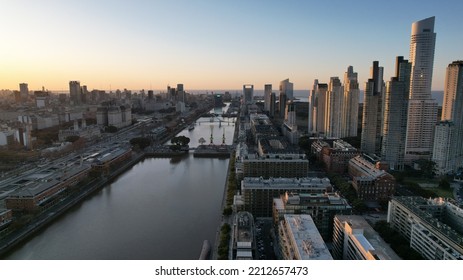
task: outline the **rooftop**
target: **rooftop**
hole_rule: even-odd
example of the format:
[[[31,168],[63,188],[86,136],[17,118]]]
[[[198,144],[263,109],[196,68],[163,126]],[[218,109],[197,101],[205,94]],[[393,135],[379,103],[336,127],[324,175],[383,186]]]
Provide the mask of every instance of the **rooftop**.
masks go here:
[[[309,215],[295,215],[285,214],[284,219],[287,229],[296,245],[295,254],[302,260],[332,260],[332,257],[327,247],[313,221],[312,217]]]
[[[352,235],[356,242],[360,244],[364,250],[368,252],[368,251],[378,259],[381,260],[400,260],[400,258],[369,224],[363,217],[354,215],[336,215],[336,218],[343,223],[348,223],[353,231]]]

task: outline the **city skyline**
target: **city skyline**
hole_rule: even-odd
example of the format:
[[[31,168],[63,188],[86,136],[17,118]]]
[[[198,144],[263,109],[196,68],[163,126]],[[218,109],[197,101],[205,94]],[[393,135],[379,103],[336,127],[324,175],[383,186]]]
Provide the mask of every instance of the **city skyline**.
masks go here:
[[[368,80],[370,63],[377,60],[384,68],[384,79],[387,80],[394,75],[395,56],[403,56],[408,60],[410,31],[410,23],[432,16],[436,16],[435,31],[437,35],[432,90],[444,90],[445,69],[450,62],[460,59],[463,38],[455,37],[461,28],[458,19],[463,4],[458,1],[446,1],[445,5],[436,6],[430,1],[395,1],[384,3],[361,1],[354,3],[335,1],[324,3],[297,1],[282,4],[276,1],[256,2],[173,1],[165,2],[138,1],[134,2],[83,1],[75,2],[48,1],[39,3],[32,1],[0,1],[0,5],[4,14],[0,20],[3,26],[8,26],[4,33],[5,39],[0,48],[3,64],[0,70],[0,89],[17,90],[20,83],[27,83],[30,91],[45,88],[55,91],[68,91],[69,81],[76,80],[90,89],[165,89],[167,85],[184,84],[187,90],[227,89],[240,89],[243,84],[253,84],[258,91],[266,84],[276,84],[289,77],[296,90],[310,89],[315,78],[325,83],[333,76],[341,76],[350,64],[358,73],[361,86]]]

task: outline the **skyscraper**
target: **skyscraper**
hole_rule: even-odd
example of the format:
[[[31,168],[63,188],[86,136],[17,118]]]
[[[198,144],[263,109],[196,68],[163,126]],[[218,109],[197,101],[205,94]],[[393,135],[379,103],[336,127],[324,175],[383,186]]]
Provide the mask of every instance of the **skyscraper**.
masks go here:
[[[396,58],[396,73],[386,85],[385,103],[383,107],[384,108],[383,119],[383,133],[381,157],[382,160],[388,163],[390,169],[395,170],[403,170],[404,164],[405,145],[407,124],[408,101],[411,64],[401,56]]]
[[[384,90],[383,71],[383,67],[379,67],[379,61],[374,61],[370,72],[371,77],[365,84],[364,98],[363,115],[362,125],[361,146],[361,151],[368,154],[373,154],[380,155],[381,151],[381,143],[382,111],[382,98]]]
[[[244,101],[245,104],[251,104],[253,101],[253,85],[248,84],[244,84],[246,85],[243,85],[243,89]]]
[[[69,82],[70,94],[70,98],[71,102],[75,105],[81,104],[81,91],[80,82],[78,81],[71,81]]]
[[[352,66],[349,66],[347,70],[344,75],[344,92],[342,125],[342,137],[357,137],[358,123],[359,92],[358,76],[357,72],[354,72]]]
[[[319,83],[317,79],[314,82],[312,93],[310,100],[311,100],[312,113],[312,131],[318,135],[321,136],[325,135],[325,115],[327,103],[327,95],[328,85],[323,83]]]
[[[28,86],[28,84],[26,83],[21,83],[19,84],[20,90],[20,96],[21,102],[23,102],[27,101],[29,93]]]
[[[264,89],[264,111],[268,112],[269,111],[270,111],[271,96],[272,90],[272,84],[265,84]]]
[[[293,91],[293,83],[289,82],[289,79],[286,79],[282,81],[281,80],[279,88],[280,92],[280,93],[284,93],[286,96],[286,100],[291,100],[294,98]]]
[[[405,161],[409,163],[418,159],[431,159],[431,154],[433,146],[434,127],[436,123],[437,115],[437,102],[431,97],[431,89],[436,33],[434,33],[434,17],[430,17],[413,23],[412,27],[410,47],[410,55],[411,71],[410,88],[408,110],[408,116],[405,157]]]
[[[442,122],[436,125],[436,131],[434,141],[433,155],[432,160],[436,162],[439,173],[455,172],[459,168],[463,166],[463,135],[463,61],[455,61],[447,66],[444,93],[444,97],[442,114],[441,118]],[[443,146],[446,142],[448,146]]]
[[[327,98],[327,109],[325,115],[325,128],[326,136],[338,138],[342,137],[341,131],[342,119],[343,95],[344,90],[340,80],[338,77],[331,77],[330,82],[328,87]]]

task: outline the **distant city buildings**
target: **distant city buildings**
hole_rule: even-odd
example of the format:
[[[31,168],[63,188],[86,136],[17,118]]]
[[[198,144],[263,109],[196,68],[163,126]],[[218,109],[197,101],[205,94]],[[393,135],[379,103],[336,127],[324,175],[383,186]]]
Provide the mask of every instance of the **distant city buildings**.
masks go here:
[[[126,105],[116,105],[109,103],[111,104],[102,105],[98,107],[96,116],[97,120],[97,124],[103,126],[114,126],[120,128],[131,125],[132,121],[131,107]]]
[[[272,88],[272,84],[265,84],[264,87],[264,111],[269,112],[270,112],[271,108],[271,102]]]
[[[79,81],[70,81],[69,84],[70,100],[73,105],[80,105],[82,102],[82,92]]]
[[[434,129],[437,118],[437,101],[431,97],[431,86],[432,80],[436,33],[434,33],[434,17],[430,17],[413,23],[412,28],[410,46],[410,54],[411,72],[407,127],[405,157],[405,162],[410,163],[415,160],[420,159],[425,159],[430,160],[433,147],[434,133]]]

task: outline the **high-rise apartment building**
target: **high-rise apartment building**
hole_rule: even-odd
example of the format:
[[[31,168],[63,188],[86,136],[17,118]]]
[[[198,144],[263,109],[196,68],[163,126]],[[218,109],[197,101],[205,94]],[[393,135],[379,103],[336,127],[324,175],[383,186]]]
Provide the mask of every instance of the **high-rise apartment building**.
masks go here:
[[[27,101],[29,93],[28,84],[26,83],[21,83],[19,84],[20,90],[20,98],[22,102],[23,102]]]
[[[339,138],[343,137],[341,127],[342,124],[343,100],[344,89],[339,78],[337,77],[331,77],[330,82],[328,87],[327,98],[327,109],[325,115],[325,127],[326,137]]]
[[[365,84],[364,98],[363,115],[362,125],[361,146],[361,151],[368,154],[373,154],[380,155],[381,151],[382,105],[382,101],[384,89],[383,72],[383,67],[379,67],[379,61],[374,61],[371,69],[370,78]]]
[[[310,99],[312,111],[311,113],[312,117],[312,132],[320,136],[325,135],[325,121],[326,107],[328,102],[327,99],[328,95],[327,94],[328,89],[328,85],[323,83],[319,83],[317,79],[314,82],[313,88]]]
[[[286,96],[286,100],[292,100],[294,99],[293,88],[293,83],[289,82],[289,79],[286,79],[282,81],[281,80],[279,88],[280,92],[284,93]]]
[[[434,139],[434,143],[433,148],[432,159],[436,164],[436,172],[439,174],[445,174],[452,173],[455,169],[455,156],[456,150],[454,149],[457,143],[452,142],[457,139],[454,138],[456,129],[453,122],[449,121],[441,121],[435,126]]]
[[[268,112],[270,111],[271,103],[272,85],[273,84],[265,84],[264,87],[264,111]]]
[[[381,156],[382,161],[386,162],[391,170],[403,170],[404,166],[405,145],[407,125],[408,102],[409,92],[409,87],[411,64],[401,56],[396,58],[396,74],[386,85],[386,92],[384,102],[385,100],[383,118],[383,134]]]
[[[463,83],[463,61],[455,61],[447,66],[444,93],[444,98],[442,114],[441,118],[442,122],[436,125],[435,132],[433,154],[432,160],[436,162],[439,173],[443,174],[451,172],[456,172],[459,168],[463,166]],[[443,146],[446,141],[448,146]]]
[[[244,101],[245,104],[251,104],[253,101],[253,85],[248,84],[244,84],[246,85],[243,85],[243,89]]]
[[[434,128],[437,118],[437,103],[435,99],[432,99],[431,90],[436,35],[434,28],[435,16],[412,23],[410,50],[410,54],[411,72],[407,127],[405,157],[405,161],[409,163],[418,159],[431,159],[431,154],[433,146]]]
[[[82,97],[80,83],[79,81],[70,81],[69,84],[70,94],[70,98],[71,102],[75,105],[81,104]]]
[[[347,70],[344,75],[344,95],[342,115],[342,132],[341,137],[356,137],[358,128],[358,118],[359,92],[358,74],[354,71],[352,66],[349,66]]]

